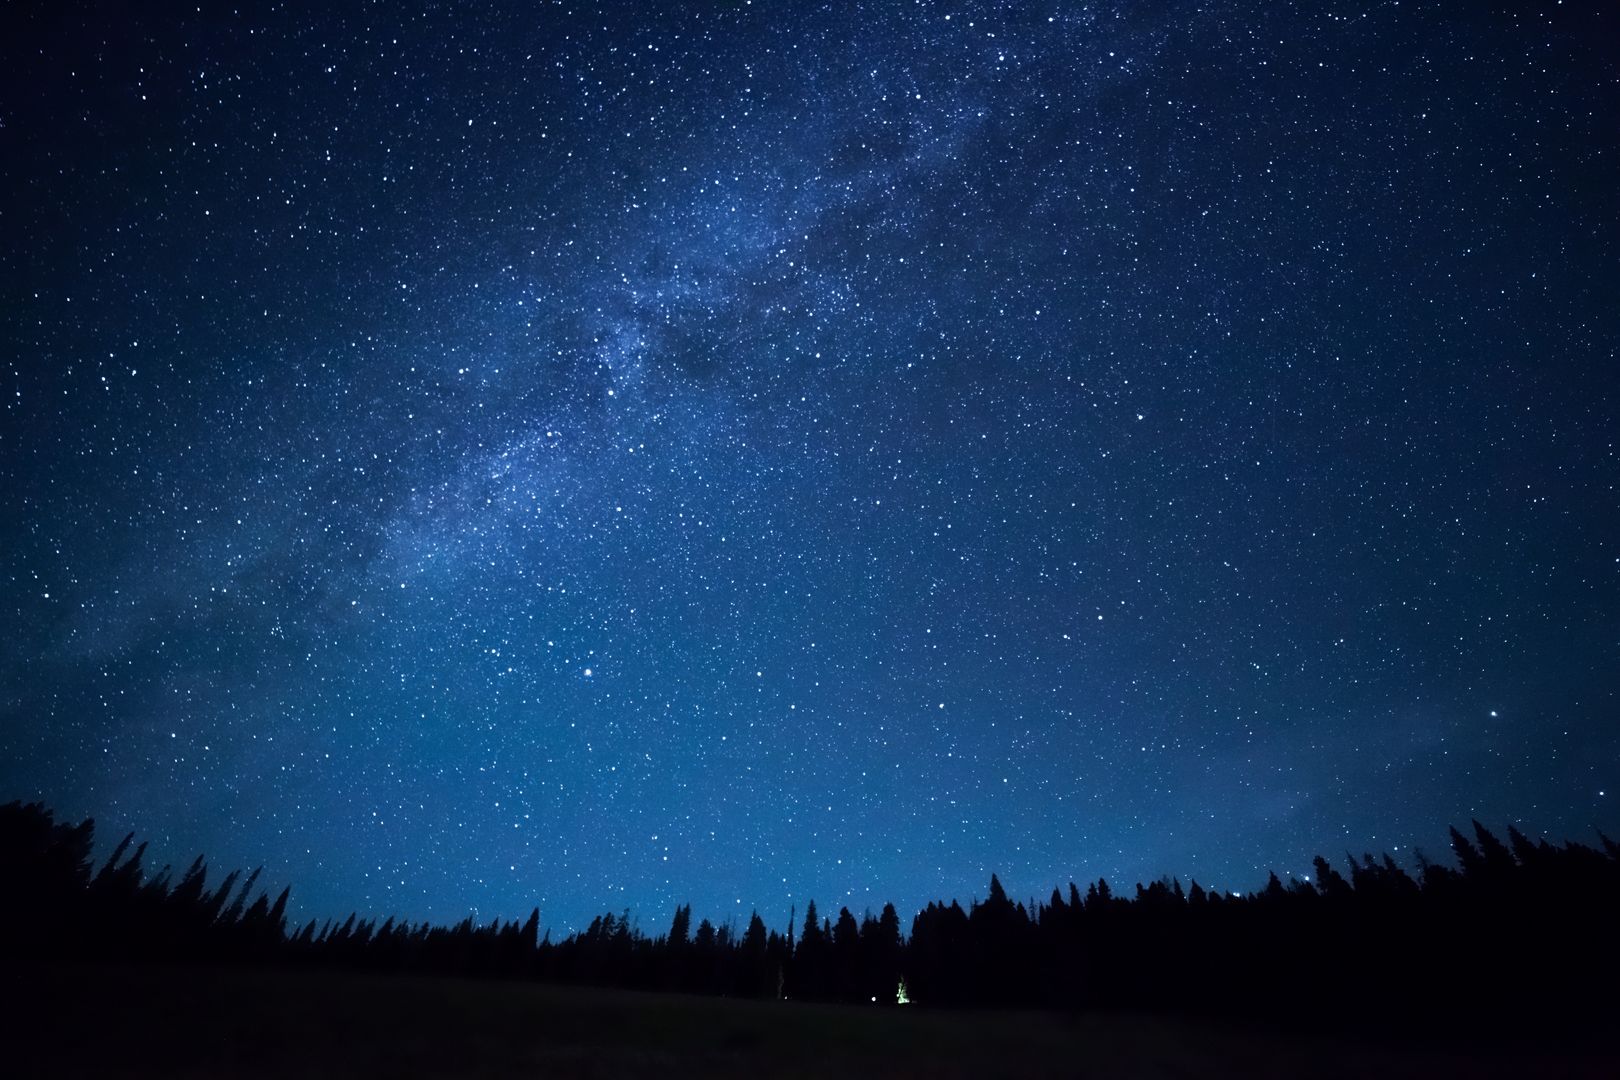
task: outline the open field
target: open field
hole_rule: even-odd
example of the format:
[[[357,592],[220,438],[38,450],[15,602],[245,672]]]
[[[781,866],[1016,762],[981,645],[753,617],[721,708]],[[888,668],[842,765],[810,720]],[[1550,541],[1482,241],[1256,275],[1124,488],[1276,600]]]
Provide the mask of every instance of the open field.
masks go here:
[[[1593,1076],[1620,1076],[1620,1054],[1593,1036],[1461,1048],[1436,1041],[1380,1041],[1316,1034],[1265,1032],[1208,1022],[1129,1014],[957,1013],[741,1001],[443,979],[284,971],[73,967],[5,975],[7,1048],[0,1070],[11,1076],[358,1077],[1106,1077]]]

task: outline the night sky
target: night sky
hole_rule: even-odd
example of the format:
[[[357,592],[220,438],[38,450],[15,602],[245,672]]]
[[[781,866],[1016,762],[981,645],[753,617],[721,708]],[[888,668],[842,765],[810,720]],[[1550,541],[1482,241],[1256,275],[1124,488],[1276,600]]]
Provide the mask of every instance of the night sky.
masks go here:
[[[0,357],[0,799],[27,798],[153,839],[153,861],[253,867],[293,889],[294,914],[541,915],[554,933],[623,907],[660,931],[678,901],[719,920],[897,904],[905,919],[930,898],[981,896],[993,870],[1020,899],[1102,875],[1123,887],[1167,873],[1244,891],[1349,849],[1445,855],[1445,826],[1473,818],[1559,839],[1620,831],[1620,88],[1608,4],[1453,5],[754,3],[185,5],[20,3],[0,12]]]

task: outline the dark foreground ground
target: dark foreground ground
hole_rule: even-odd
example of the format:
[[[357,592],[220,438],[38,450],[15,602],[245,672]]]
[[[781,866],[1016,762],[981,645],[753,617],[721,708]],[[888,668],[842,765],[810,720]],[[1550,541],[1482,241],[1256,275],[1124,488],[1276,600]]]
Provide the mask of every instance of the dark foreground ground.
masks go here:
[[[74,967],[5,975],[0,1075],[15,1077],[841,1077],[1312,1077],[1620,1077],[1612,1030],[1531,1039],[1492,1030],[1483,1046],[1459,1046],[1455,1040],[1288,1033],[1209,1022],[1130,1014],[959,1013],[739,1001],[442,979],[280,971]]]

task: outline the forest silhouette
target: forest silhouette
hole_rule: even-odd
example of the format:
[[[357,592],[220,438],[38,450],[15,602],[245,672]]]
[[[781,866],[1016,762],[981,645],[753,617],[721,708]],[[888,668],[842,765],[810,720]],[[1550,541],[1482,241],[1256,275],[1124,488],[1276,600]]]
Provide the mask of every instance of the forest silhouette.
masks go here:
[[[178,876],[170,866],[148,873],[145,846],[127,835],[99,868],[93,864],[94,822],[60,823],[44,805],[13,802],[0,808],[0,940],[16,965],[73,962],[256,965],[440,974],[756,998],[959,1007],[1142,1008],[1258,1016],[1579,1017],[1609,1009],[1617,998],[1615,912],[1620,910],[1620,847],[1601,833],[1601,847],[1534,840],[1510,826],[1504,841],[1474,821],[1471,837],[1451,829],[1452,867],[1417,856],[1414,874],[1389,855],[1347,856],[1339,868],[1318,855],[1312,881],[1270,879],[1255,893],[1222,893],[1167,877],[1120,895],[1105,880],[1053,890],[1045,900],[1015,901],[993,875],[983,900],[928,903],[904,933],[898,911],[824,914],[812,901],[783,933],[754,913],[743,928],[700,920],[683,904],[664,934],[643,933],[628,912],[602,914],[581,931],[553,941],[536,909],[525,919],[443,925],[361,915],[288,926],[289,888],[273,896],[259,886],[260,872],[231,871],[214,883],[201,856]]]

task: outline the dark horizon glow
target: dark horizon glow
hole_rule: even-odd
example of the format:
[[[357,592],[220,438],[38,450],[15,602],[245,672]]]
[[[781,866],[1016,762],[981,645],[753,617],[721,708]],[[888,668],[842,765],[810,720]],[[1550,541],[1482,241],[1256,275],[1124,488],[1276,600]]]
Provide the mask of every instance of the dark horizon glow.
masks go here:
[[[555,932],[628,907],[653,931],[682,903],[709,919],[882,907],[981,895],[992,871],[1018,899],[1103,875],[1120,887],[1166,874],[1242,891],[1351,850],[1443,853],[1448,822],[1585,840],[1612,833],[1620,744],[1620,509],[1616,411],[1620,204],[1611,14],[1584,3],[1525,13],[1401,6],[890,5],[864,12],[761,3],[516,5],[411,12],[340,3],[299,14],[211,6],[101,17],[45,6],[7,12],[0,173],[6,393],[0,419],[0,792],[151,839],[156,863],[264,866],[304,918],[358,910],[440,920],[541,910]]]

